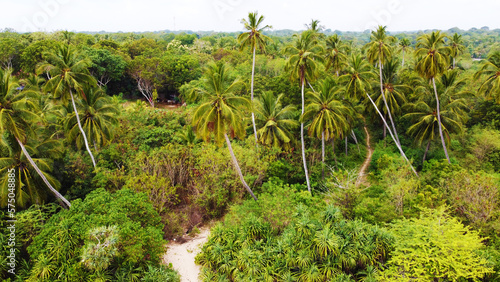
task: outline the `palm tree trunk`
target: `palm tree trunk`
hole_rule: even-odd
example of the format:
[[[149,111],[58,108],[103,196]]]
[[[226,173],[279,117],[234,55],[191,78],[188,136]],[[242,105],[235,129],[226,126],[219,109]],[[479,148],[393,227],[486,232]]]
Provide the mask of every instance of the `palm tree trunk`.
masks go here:
[[[452,69],[456,68],[455,67],[455,64],[456,60],[454,56],[453,58],[453,64]]]
[[[411,163],[407,158],[399,143],[397,143],[395,138],[391,130],[388,126],[386,121],[376,105],[367,92],[365,92],[366,95],[369,99],[374,107],[381,118],[388,131],[395,143],[401,154],[408,163],[415,174],[417,177],[418,175]]]
[[[405,53],[405,49],[403,47],[402,54],[402,67],[404,67],[405,55],[404,57]]]
[[[325,162],[325,133],[323,129],[322,134],[322,177],[324,180]]]
[[[353,138],[353,141],[354,139],[356,146],[357,144],[358,153],[360,153],[360,149],[359,144],[357,140],[356,136],[353,130],[351,130],[351,134]]]
[[[84,139],[85,145],[88,152],[91,158],[94,168],[96,168],[96,165],[94,157],[91,151],[87,140],[86,135],[81,125],[77,109],[75,103],[73,95],[71,89],[69,90],[72,101],[73,109],[74,109],[77,121],[77,123]]]
[[[426,147],[423,157],[422,163],[423,165],[426,159],[427,154],[429,149],[431,140],[429,140]]]
[[[382,64],[380,58],[379,59],[379,67],[380,83],[380,87],[381,93],[385,106],[387,110],[388,115],[390,119],[392,127],[396,140],[396,141],[400,146],[400,143],[396,129],[393,121],[391,112],[388,106],[388,104],[384,93],[383,86],[382,66]]]
[[[314,88],[313,87],[309,82],[310,81],[307,82],[312,91],[315,92]]]
[[[70,202],[61,195],[48,181],[43,173],[34,162],[29,154],[23,144],[20,140],[16,138],[16,139],[24,154],[32,166],[38,174],[42,179],[43,181],[48,187],[55,196],[65,204],[67,208],[71,207],[71,206]]]
[[[346,133],[345,140],[345,156],[348,156],[348,138]]]
[[[255,64],[255,60],[256,48],[254,45],[253,52],[253,61],[252,66],[251,85],[251,101],[253,104],[254,92],[254,78]],[[252,118],[252,121],[254,133],[255,140],[256,146],[258,146],[257,144],[258,140],[256,126],[255,121],[255,117],[253,109],[251,114]]]
[[[384,147],[386,147],[386,136],[387,128],[384,124],[383,129],[383,133]],[[386,117],[385,113],[384,116],[385,117]]]
[[[235,156],[232,148],[231,143],[226,133],[224,133],[224,136],[230,153],[234,167],[243,185],[246,189],[251,195],[254,199],[256,201],[257,201],[257,197],[255,196],[253,192],[244,179],[239,165],[237,160]]]
[[[451,163],[449,158],[445,142],[442,130],[442,127],[440,113],[440,105],[436,87],[434,77],[432,77],[432,80],[435,94],[437,110],[438,124],[440,136],[445,154],[449,164],[450,163]]]
[[[309,193],[312,194],[309,179],[307,166],[305,152],[304,130],[304,124],[305,123],[301,122],[301,145],[303,162],[304,170],[306,178],[306,182],[308,189]],[[301,79],[301,89],[302,105],[302,109],[301,113],[303,116],[304,112],[305,101],[304,96],[304,91],[305,79],[303,76]]]

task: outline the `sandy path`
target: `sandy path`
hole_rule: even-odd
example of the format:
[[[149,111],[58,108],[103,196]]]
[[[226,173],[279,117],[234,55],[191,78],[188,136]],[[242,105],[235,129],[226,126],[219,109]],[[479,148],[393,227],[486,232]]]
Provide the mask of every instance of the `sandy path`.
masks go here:
[[[201,248],[206,241],[210,232],[209,228],[202,228],[197,236],[193,238],[187,236],[183,237],[188,241],[181,244],[171,241],[168,245],[167,253],[163,257],[163,262],[166,264],[172,263],[174,269],[178,271],[181,276],[181,282],[197,282],[201,266],[195,264],[195,256],[199,253]]]
[[[370,135],[367,129],[366,125],[365,124],[364,128],[366,135],[366,145],[368,150],[366,158],[362,165],[358,175],[358,179],[356,183],[356,185],[358,185],[363,184],[368,185],[366,178],[366,173],[365,173],[370,163],[372,158],[373,150],[371,147],[370,142]]]

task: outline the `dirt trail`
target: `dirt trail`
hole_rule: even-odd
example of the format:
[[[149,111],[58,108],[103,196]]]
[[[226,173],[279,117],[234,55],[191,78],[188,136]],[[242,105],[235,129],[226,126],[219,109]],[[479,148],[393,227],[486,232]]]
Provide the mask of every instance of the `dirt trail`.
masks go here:
[[[200,270],[200,266],[195,264],[195,256],[199,253],[201,248],[206,241],[210,232],[209,227],[200,229],[200,234],[193,238],[186,236],[184,237],[187,241],[183,243],[177,243],[171,240],[166,253],[163,257],[163,262],[166,264],[172,263],[174,269],[178,271],[181,276],[181,282],[197,282]]]
[[[366,125],[365,124],[364,128],[366,135],[366,145],[368,150],[365,161],[363,163],[360,170],[358,175],[358,179],[356,183],[356,185],[365,184],[363,185],[368,186],[369,184],[367,181],[366,177],[366,173],[365,173],[370,163],[372,158],[373,150],[371,147],[370,142],[370,135],[367,129]]]

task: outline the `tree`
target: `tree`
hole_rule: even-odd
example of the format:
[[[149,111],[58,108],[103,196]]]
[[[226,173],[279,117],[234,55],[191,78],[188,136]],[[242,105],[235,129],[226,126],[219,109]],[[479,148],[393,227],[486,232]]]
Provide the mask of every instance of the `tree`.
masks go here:
[[[379,26],[376,31],[371,31],[371,42],[367,44],[367,56],[368,60],[372,63],[377,63],[379,68],[380,90],[381,95],[383,99],[386,110],[390,120],[394,135],[395,135],[397,144],[400,144],[399,138],[397,132],[390,109],[387,102],[384,91],[383,86],[383,77],[382,70],[387,60],[391,59],[392,53],[392,49],[389,43],[395,39],[391,36],[387,36],[385,26]]]
[[[123,75],[127,66],[126,61],[120,55],[114,54],[108,49],[101,49],[89,48],[86,52],[87,56],[92,60],[92,64],[91,64],[89,69],[91,74],[96,77],[98,85],[102,87],[106,86],[110,81],[115,81],[120,79]]]
[[[500,51],[494,51],[489,55],[487,60],[483,62],[479,71],[474,74],[474,79],[478,79],[481,77],[485,76],[486,78],[479,88],[478,92],[484,94],[488,97],[495,99],[497,103],[500,102]]]
[[[290,149],[293,142],[293,134],[289,131],[293,128],[298,125],[297,121],[293,119],[294,115],[295,107],[291,105],[283,107],[280,101],[284,94],[280,94],[277,98],[270,92],[264,92],[259,99],[255,101],[254,106],[256,114],[256,118],[259,128],[257,132],[260,143],[265,145],[279,148]]]
[[[84,87],[85,99],[80,100],[78,104],[81,113],[83,113],[82,117],[80,121],[86,135],[93,144],[96,151],[103,145],[112,140],[114,133],[114,128],[118,122],[117,118],[120,113],[119,109],[116,104],[112,103],[109,98],[101,88],[86,86],[88,87]],[[68,115],[65,122],[65,127],[68,134],[67,138],[71,142],[76,141],[77,147],[80,149],[83,145],[83,137],[79,131],[76,114],[74,113]]]
[[[241,50],[249,46],[253,54],[252,65],[251,88],[251,102],[253,102],[254,94],[254,82],[255,62],[255,57],[257,47],[261,52],[265,52],[266,42],[271,39],[263,34],[264,30],[273,27],[268,25],[261,27],[262,23],[264,20],[264,16],[258,17],[258,12],[253,13],[249,13],[248,19],[242,19],[241,21],[248,32],[243,33],[238,36],[238,41],[240,44],[240,48]],[[255,116],[252,110],[252,121],[255,139],[256,144],[258,142],[257,131],[255,123]]]
[[[316,35],[313,31],[309,30],[303,32],[299,35],[294,35],[295,41],[293,45],[289,45],[284,49],[284,53],[290,55],[285,66],[285,70],[291,74],[291,79],[294,80],[298,79],[301,86],[302,109],[301,114],[303,115],[305,110],[304,87],[306,82],[314,80],[316,78],[319,66],[323,59],[320,55],[323,49],[319,44]],[[305,156],[304,127],[304,123],[301,121],[301,142],[303,163],[308,190],[311,194],[311,186],[310,186],[306,160]]]
[[[87,58],[81,59],[80,55],[72,46],[60,44],[54,51],[45,53],[46,61],[38,68],[37,73],[41,73],[45,72],[49,73],[51,77],[47,82],[44,88],[46,92],[51,92],[54,98],[61,98],[65,102],[71,98],[73,109],[77,118],[78,126],[82,134],[86,148],[91,158],[94,168],[96,167],[96,162],[88,144],[86,135],[81,125],[73,93],[73,90],[84,98],[83,85],[92,86],[97,84],[95,80],[89,73],[88,68],[92,62]]]
[[[440,31],[435,31],[430,34],[426,34],[419,37],[417,45],[416,55],[420,58],[417,63],[416,68],[417,72],[423,77],[432,81],[436,100],[436,106],[438,122],[438,126],[443,148],[447,159],[450,164],[450,161],[446,147],[445,140],[443,135],[440,111],[439,99],[435,82],[435,77],[444,72],[448,66],[448,55],[450,52],[450,48],[444,45],[445,35],[440,33]]]
[[[307,121],[311,121],[308,131],[309,135],[320,139],[322,143],[322,162],[323,164],[322,175],[324,178],[325,152],[325,142],[335,137],[340,136],[350,128],[348,117],[351,113],[350,109],[344,105],[341,101],[336,99],[336,93],[339,89],[333,79],[327,78],[319,83],[318,92],[308,91],[308,104],[305,112],[301,118],[302,122]]]
[[[249,107],[251,104],[247,99],[233,95],[237,88],[243,84],[242,80],[237,79],[233,81],[229,80],[229,75],[224,64],[220,61],[215,64],[213,63],[206,67],[203,88],[197,90],[203,97],[204,101],[196,109],[194,113],[192,122],[196,129],[196,133],[206,141],[210,140],[212,134],[216,142],[219,146],[225,140],[231,156],[234,167],[243,185],[255,200],[257,199],[253,192],[244,179],[237,160],[234,154],[228,134],[228,132],[233,136],[243,137],[245,133],[242,121],[243,115],[240,110],[240,107]]]
[[[45,160],[32,159],[25,145],[29,139],[34,133],[32,126],[39,120],[39,116],[35,113],[37,106],[33,101],[33,99],[29,99],[26,92],[16,93],[17,83],[9,71],[0,70],[0,145],[8,147],[11,157],[5,158],[0,158],[1,167],[1,171],[6,173],[8,168],[12,168],[16,164],[22,163],[21,154],[18,149],[20,149],[32,167],[54,195],[64,203],[68,207],[72,206],[53,186],[50,181],[55,184],[54,179],[47,175],[38,167],[37,163],[45,170],[49,170],[48,162]],[[4,189],[7,185],[6,178],[3,179],[1,193],[3,199],[7,199],[6,194]],[[32,199],[36,199],[38,192],[34,191],[32,186],[28,185],[29,193]],[[20,189],[17,196],[20,204],[28,202],[18,197],[28,196]],[[33,174],[24,168],[19,166],[21,172]],[[15,142],[7,142],[7,138],[13,138]],[[21,182],[20,173],[17,178]],[[24,178],[26,182],[30,178]],[[19,147],[16,149],[16,143]]]
[[[334,34],[335,35],[329,36],[326,40],[326,63],[327,61],[326,68],[327,70],[331,68],[333,69],[338,77],[340,72],[347,62],[347,58],[346,53],[348,49],[348,45],[344,44],[338,35]]]
[[[450,40],[450,54],[453,60],[452,66],[453,70],[455,68],[456,58],[457,57],[464,52],[465,48],[465,46],[463,44],[462,35],[458,35],[457,33],[454,33],[453,37],[449,38]]]
[[[401,48],[402,52],[402,62],[401,66],[404,67],[405,59],[405,51],[410,48],[411,48],[411,41],[407,38],[402,38],[399,42],[399,47]]]

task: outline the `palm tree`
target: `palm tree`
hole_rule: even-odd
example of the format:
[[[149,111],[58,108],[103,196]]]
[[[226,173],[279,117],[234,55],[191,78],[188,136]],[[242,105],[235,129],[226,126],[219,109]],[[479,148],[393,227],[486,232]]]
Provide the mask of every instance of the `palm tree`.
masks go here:
[[[400,145],[396,140],[384,117],[375,103],[367,92],[370,88],[371,81],[374,79],[375,75],[372,70],[372,67],[358,54],[353,53],[348,63],[348,67],[346,69],[346,73],[339,78],[339,81],[345,83],[345,93],[350,98],[356,98],[358,99],[364,96],[368,98],[379,115],[401,154],[409,164],[415,174],[418,175],[403,151]]]
[[[344,44],[338,35],[334,34],[335,35],[329,36],[326,40],[326,69],[332,68],[335,72],[338,78],[340,72],[345,65],[347,60],[346,51],[348,50],[348,46]]]
[[[399,42],[399,47],[401,48],[402,52],[402,62],[401,66],[404,67],[405,59],[405,53],[406,49],[411,48],[411,41],[407,38],[402,38]]]
[[[399,138],[396,129],[392,116],[391,112],[386,99],[383,87],[383,78],[382,69],[386,62],[386,61],[390,59],[392,55],[392,49],[389,43],[395,39],[391,36],[387,36],[385,26],[379,26],[377,30],[371,32],[371,42],[367,44],[367,54],[368,60],[372,63],[377,62],[379,68],[380,90],[389,119],[390,119],[393,132],[396,138],[396,142],[400,144]]]
[[[120,112],[118,107],[110,101],[110,99],[101,88],[85,86],[83,92],[86,98],[79,101],[78,105],[81,113],[83,113],[80,122],[86,135],[93,144],[96,151],[100,147],[111,140],[114,135],[113,128],[117,125]],[[83,139],[78,127],[77,118],[76,114],[74,112],[66,117],[65,128],[68,133],[68,140],[72,143],[75,139],[77,146],[80,150],[83,145]]]
[[[259,142],[264,145],[279,148],[290,149],[293,142],[293,134],[289,131],[293,128],[298,125],[297,121],[293,119],[294,115],[295,107],[290,105],[283,107],[280,101],[284,94],[280,94],[276,99],[272,92],[264,92],[258,100],[256,100],[254,108],[256,113],[257,122],[260,128],[257,132],[259,137]]]
[[[90,86],[97,85],[96,81],[89,73],[88,68],[92,62],[88,58],[82,59],[77,51],[68,45],[58,45],[54,52],[48,52],[44,54],[47,61],[40,66],[37,71],[39,73],[47,72],[51,77],[45,86],[45,90],[52,93],[55,98],[61,98],[65,102],[71,98],[73,109],[77,119],[78,126],[81,132],[87,150],[91,158],[95,169],[96,163],[88,143],[86,135],[81,125],[73,93],[73,89],[84,98],[83,87],[85,84]]]
[[[495,51],[489,55],[487,60],[483,62],[480,70],[474,74],[474,79],[477,79],[483,76],[486,76],[486,79],[481,85],[478,92],[486,94],[487,97],[493,97],[497,102],[500,102],[500,51]]]
[[[238,36],[238,40],[240,44],[240,49],[243,49],[248,46],[252,51],[253,55],[252,64],[251,87],[251,102],[253,102],[254,94],[254,83],[255,61],[256,52],[257,46],[261,52],[265,52],[266,43],[271,39],[263,34],[264,30],[272,28],[273,27],[268,25],[261,27],[262,23],[264,20],[264,16],[258,17],[258,12],[253,13],[249,13],[248,19],[242,19],[242,23],[244,24],[245,28],[248,32],[243,33]],[[258,140],[257,136],[257,132],[255,122],[255,116],[252,110],[252,121],[255,139],[256,144]]]
[[[34,102],[35,92],[27,92],[16,93],[17,83],[9,71],[0,70],[0,142],[2,146],[9,148],[10,156],[16,156],[18,157],[0,158],[2,170],[6,168],[11,168],[16,164],[20,164],[21,156],[16,147],[16,143],[32,167],[42,180],[56,197],[62,201],[68,208],[72,205],[53,187],[49,180],[56,183],[38,167],[37,162],[41,165],[44,170],[51,168],[42,160],[33,161],[25,145],[31,136],[35,134],[33,127],[40,118],[35,112],[37,111],[37,106]],[[8,142],[8,138],[16,140],[14,142]],[[19,192],[18,197],[23,194]],[[30,195],[35,195],[31,191]],[[5,192],[2,188],[2,194]],[[6,199],[6,197],[1,198]]]
[[[243,185],[255,200],[258,200],[244,179],[237,160],[233,152],[230,140],[228,136],[228,132],[233,136],[243,137],[245,133],[244,127],[242,122],[243,116],[239,107],[248,107],[252,104],[246,99],[234,95],[235,90],[244,83],[238,79],[230,81],[228,73],[224,64],[220,61],[215,64],[211,64],[206,68],[203,88],[197,90],[204,100],[196,109],[194,113],[192,123],[196,128],[196,132],[207,142],[213,134],[216,143],[220,145],[225,140],[231,156],[234,167]]]
[[[435,31],[430,34],[422,35],[418,39],[416,55],[420,58],[416,66],[416,70],[421,76],[431,80],[432,82],[435,94],[437,115],[438,121],[438,126],[443,148],[447,159],[450,164],[450,161],[446,147],[445,141],[442,130],[439,100],[435,81],[435,77],[443,73],[448,68],[448,55],[450,52],[450,48],[444,45],[445,35],[440,33],[440,31]]]
[[[320,82],[318,92],[308,91],[308,105],[301,119],[304,121],[311,121],[308,131],[309,135],[320,139],[322,143],[322,162],[323,164],[322,175],[324,178],[325,150],[325,141],[340,136],[350,128],[349,123],[347,118],[351,113],[350,109],[344,105],[341,101],[336,99],[336,93],[339,89],[333,79],[328,79],[328,78]]]
[[[450,39],[450,49],[451,53],[450,54],[453,60],[452,66],[453,70],[455,68],[456,58],[458,56],[464,52],[465,48],[465,46],[463,44],[462,35],[458,35],[456,32]]]
[[[322,61],[322,57],[320,55],[323,49],[319,44],[315,32],[309,30],[303,32],[299,35],[294,35],[295,41],[293,45],[288,45],[284,50],[284,52],[290,55],[285,66],[285,71],[290,72],[292,81],[293,80],[299,79],[301,87],[302,107],[301,114],[303,115],[305,110],[304,87],[306,82],[314,80],[316,78],[319,65]],[[309,179],[305,155],[304,130],[304,123],[301,121],[301,142],[303,163],[308,190],[311,194],[311,189]]]

